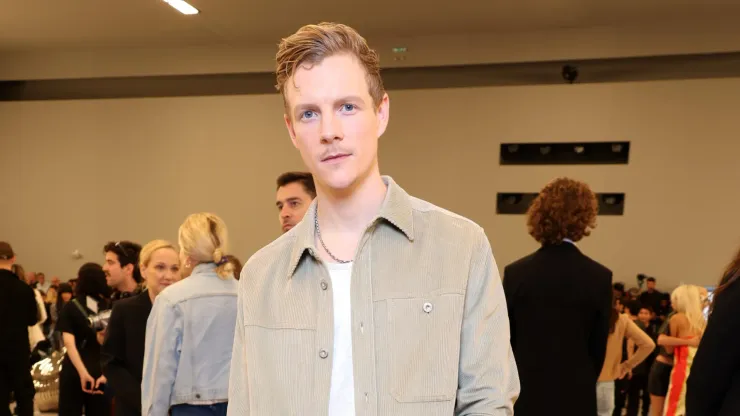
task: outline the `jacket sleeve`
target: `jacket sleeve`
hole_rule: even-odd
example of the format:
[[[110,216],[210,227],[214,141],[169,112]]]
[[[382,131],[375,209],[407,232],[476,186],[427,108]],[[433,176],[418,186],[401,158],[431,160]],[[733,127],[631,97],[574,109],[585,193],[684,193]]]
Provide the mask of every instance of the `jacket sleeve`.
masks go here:
[[[590,358],[593,364],[595,378],[594,383],[602,370],[605,359],[610,326],[610,319],[613,307],[612,304],[613,291],[611,286],[612,280],[612,274],[609,272],[608,278],[603,278],[597,288],[596,298],[597,300],[594,326],[590,332],[588,349]]]
[[[135,375],[130,372],[126,362],[126,335],[124,323],[124,317],[127,311],[116,305],[112,311],[106,333],[106,337],[101,349],[101,362],[103,373],[115,392],[116,399],[125,402],[126,406],[135,409],[141,409],[141,385]]]
[[[245,278],[241,278],[239,285],[239,292],[237,304],[237,316],[230,371],[229,394],[228,392],[229,402],[227,412],[227,416],[250,416],[250,394],[248,380],[248,370],[245,351],[245,332],[242,302],[242,286]]]
[[[694,359],[687,383],[686,400],[686,416],[718,415],[720,411],[732,385],[737,380],[737,376],[740,371],[740,310],[740,280],[736,282],[716,299],[714,308]]]
[[[501,281],[489,242],[484,232],[480,229],[472,256],[466,291],[461,334],[458,386],[455,415],[483,415],[506,416],[513,415],[513,405],[520,392],[518,373],[510,342],[509,324],[506,301]]]
[[[179,353],[182,340],[183,321],[181,313],[177,305],[171,305],[161,293],[155,300],[147,324],[142,386],[142,416],[160,416],[168,414],[180,357]]]

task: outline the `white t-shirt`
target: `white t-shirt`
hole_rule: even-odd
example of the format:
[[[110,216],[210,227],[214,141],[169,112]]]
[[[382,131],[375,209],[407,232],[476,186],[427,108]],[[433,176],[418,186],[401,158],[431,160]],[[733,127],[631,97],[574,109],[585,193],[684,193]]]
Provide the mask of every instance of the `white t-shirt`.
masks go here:
[[[327,263],[332,283],[334,327],[334,337],[332,371],[329,404],[329,416],[348,416],[355,415],[354,386],[352,348],[352,319],[350,294],[352,263]]]

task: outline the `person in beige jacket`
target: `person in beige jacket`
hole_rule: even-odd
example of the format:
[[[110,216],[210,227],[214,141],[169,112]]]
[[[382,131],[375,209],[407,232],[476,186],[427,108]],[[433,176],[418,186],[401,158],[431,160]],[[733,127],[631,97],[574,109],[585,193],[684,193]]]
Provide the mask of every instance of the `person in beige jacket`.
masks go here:
[[[611,416],[614,410],[614,405],[615,392],[614,381],[626,377],[634,368],[645,360],[655,348],[655,344],[649,336],[637,326],[627,314],[620,314],[621,305],[619,300],[614,296],[614,307],[612,315],[610,334],[607,343],[607,350],[605,360],[597,385],[597,402],[598,416]],[[638,349],[627,360],[623,361],[622,348],[625,339],[632,341]]]

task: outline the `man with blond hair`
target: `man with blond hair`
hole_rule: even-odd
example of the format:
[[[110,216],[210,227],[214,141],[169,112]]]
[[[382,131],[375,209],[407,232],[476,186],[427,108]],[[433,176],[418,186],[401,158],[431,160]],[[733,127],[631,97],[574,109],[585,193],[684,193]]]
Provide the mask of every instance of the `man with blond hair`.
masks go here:
[[[490,245],[482,228],[471,221],[409,195],[391,178],[380,174],[378,164],[378,141],[389,121],[389,99],[380,76],[378,56],[357,32],[342,24],[324,23],[305,26],[281,42],[277,56],[277,87],[284,99],[286,127],[293,143],[314,178],[318,194],[300,223],[254,255],[245,265],[240,284],[236,330],[230,375],[229,415],[384,415],[510,415],[520,387],[510,343],[506,301]]]

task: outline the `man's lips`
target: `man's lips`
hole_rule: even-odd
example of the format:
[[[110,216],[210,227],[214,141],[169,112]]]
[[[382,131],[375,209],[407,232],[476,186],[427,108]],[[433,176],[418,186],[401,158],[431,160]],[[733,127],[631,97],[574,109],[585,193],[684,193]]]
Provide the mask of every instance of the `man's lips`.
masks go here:
[[[340,154],[335,154],[329,155],[323,158],[321,162],[330,162],[343,160],[349,156],[349,154],[343,153],[338,153]]]

